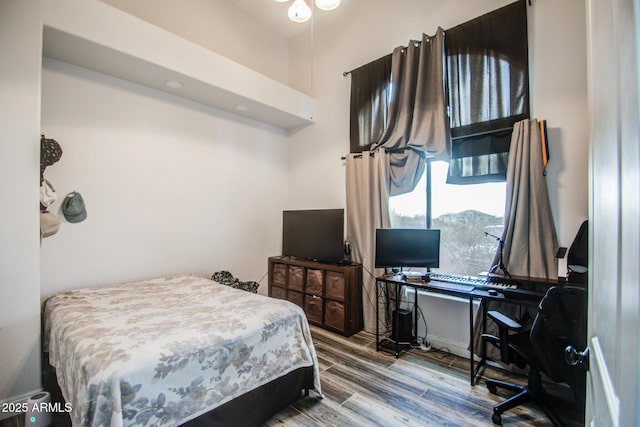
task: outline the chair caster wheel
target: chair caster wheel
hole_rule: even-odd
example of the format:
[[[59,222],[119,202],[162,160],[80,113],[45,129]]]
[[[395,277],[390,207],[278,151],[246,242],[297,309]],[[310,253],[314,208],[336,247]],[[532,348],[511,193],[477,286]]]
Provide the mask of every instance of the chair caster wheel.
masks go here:
[[[501,416],[500,414],[494,413],[492,416],[492,420],[494,424],[498,425],[502,425],[502,421]]]
[[[490,393],[493,394],[497,394],[497,388],[496,386],[491,384],[487,384],[487,388]]]

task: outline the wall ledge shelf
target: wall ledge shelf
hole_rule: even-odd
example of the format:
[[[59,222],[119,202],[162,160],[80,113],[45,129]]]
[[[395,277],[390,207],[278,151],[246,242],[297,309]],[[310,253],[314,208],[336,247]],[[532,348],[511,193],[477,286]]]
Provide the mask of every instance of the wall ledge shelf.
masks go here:
[[[287,130],[303,127],[313,123],[316,109],[316,100],[288,86],[172,33],[96,0],[57,0],[44,2],[43,22],[44,26],[43,55],[65,62],[153,88]],[[181,88],[168,87],[166,81],[180,82]]]

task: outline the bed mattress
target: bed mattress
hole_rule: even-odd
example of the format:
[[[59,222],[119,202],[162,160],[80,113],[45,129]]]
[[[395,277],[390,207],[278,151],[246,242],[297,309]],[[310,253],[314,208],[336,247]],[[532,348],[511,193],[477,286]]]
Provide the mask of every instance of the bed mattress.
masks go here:
[[[49,354],[49,362],[55,368],[63,397],[72,405],[71,418],[74,426],[97,426],[178,425],[213,409],[233,399],[302,367],[314,367],[314,389],[321,394],[317,358],[304,312],[295,304],[226,287],[205,278],[192,275],[181,275],[130,283],[61,292],[46,301],[44,313],[44,345]]]

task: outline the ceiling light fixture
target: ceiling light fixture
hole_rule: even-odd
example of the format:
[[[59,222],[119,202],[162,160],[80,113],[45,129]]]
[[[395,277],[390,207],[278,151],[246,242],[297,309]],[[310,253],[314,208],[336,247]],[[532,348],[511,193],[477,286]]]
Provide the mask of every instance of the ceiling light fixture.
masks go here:
[[[341,1],[342,0],[315,0],[315,5],[320,9],[328,11],[335,9],[340,5]]]
[[[305,0],[294,0],[291,6],[289,7],[288,12],[289,19],[295,22],[300,23],[305,22],[311,18],[312,14],[312,9],[307,4]]]
[[[298,23],[302,23],[308,21],[312,15],[312,9],[309,3],[312,0],[294,0],[288,10],[288,15],[291,20]],[[340,4],[342,0],[315,0],[315,6],[320,9],[328,11],[337,8]],[[290,0],[274,0],[278,2],[286,2]]]

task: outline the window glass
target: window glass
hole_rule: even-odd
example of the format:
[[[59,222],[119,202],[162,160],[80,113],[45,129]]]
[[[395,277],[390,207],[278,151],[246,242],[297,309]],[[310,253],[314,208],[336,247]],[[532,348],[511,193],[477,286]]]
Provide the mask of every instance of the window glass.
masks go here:
[[[426,216],[427,208],[427,198],[426,185],[427,177],[425,168],[425,173],[412,192],[396,196],[390,197],[389,202],[391,221],[392,228],[426,228],[427,224]]]
[[[498,245],[498,241],[484,232],[501,237],[506,193],[506,182],[498,182],[468,185],[455,185],[446,183],[448,163],[440,161],[431,161],[422,179],[413,192],[390,198],[390,207],[392,226],[398,228],[436,228],[441,230],[440,267],[437,272],[475,276],[489,269]]]

